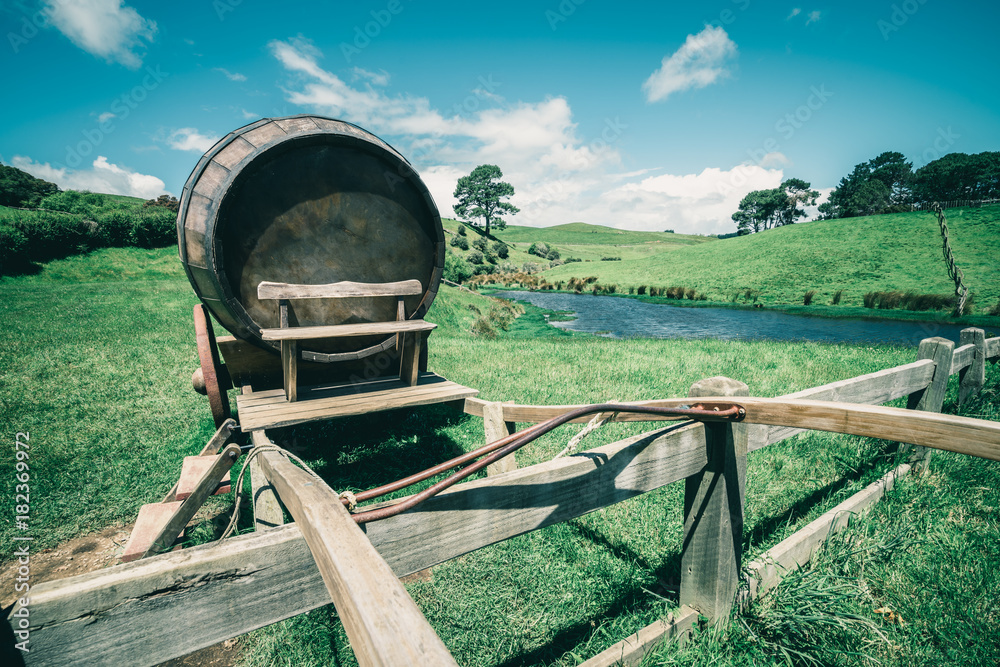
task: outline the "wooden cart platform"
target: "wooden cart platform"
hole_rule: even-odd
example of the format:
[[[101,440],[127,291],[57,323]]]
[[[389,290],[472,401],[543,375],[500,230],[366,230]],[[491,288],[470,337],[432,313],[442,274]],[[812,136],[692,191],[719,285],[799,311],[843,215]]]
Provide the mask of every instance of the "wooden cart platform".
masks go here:
[[[246,392],[236,398],[240,426],[244,432],[287,426],[318,420],[352,416],[385,410],[463,400],[478,395],[478,390],[463,386],[430,372],[421,372],[416,386],[410,386],[398,378],[383,379],[335,386],[308,386],[299,388],[299,401],[287,402],[283,388]]]

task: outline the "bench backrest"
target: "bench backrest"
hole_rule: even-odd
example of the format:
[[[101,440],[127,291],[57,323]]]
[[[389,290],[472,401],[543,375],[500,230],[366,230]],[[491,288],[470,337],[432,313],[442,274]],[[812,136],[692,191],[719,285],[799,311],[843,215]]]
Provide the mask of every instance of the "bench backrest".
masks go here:
[[[261,282],[258,287],[258,299],[273,299],[286,300],[320,298],[338,298],[361,297],[394,296],[398,297],[420,294],[424,291],[419,280],[413,280],[383,283],[363,283],[344,281],[335,283],[315,285]]]

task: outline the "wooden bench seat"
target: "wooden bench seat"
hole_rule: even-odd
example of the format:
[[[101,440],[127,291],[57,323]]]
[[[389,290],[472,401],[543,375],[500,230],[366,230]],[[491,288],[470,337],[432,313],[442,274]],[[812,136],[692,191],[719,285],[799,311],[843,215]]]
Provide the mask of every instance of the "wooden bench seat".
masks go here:
[[[261,329],[261,336],[263,340],[270,341],[319,339],[323,338],[405,333],[429,331],[434,329],[438,325],[422,320],[405,320],[399,321],[320,326],[299,327],[291,328],[275,328]]]
[[[407,320],[403,297],[421,294],[424,288],[418,279],[386,283],[362,283],[342,281],[336,283],[316,285],[292,284],[263,281],[258,286],[258,300],[278,300],[279,328],[261,329],[262,340],[280,342],[285,399],[289,402],[297,401],[299,341],[369,335],[396,335],[396,352],[400,358],[400,379],[410,387],[418,384],[421,349],[427,336],[437,326],[421,319]],[[373,298],[371,297],[395,297],[397,301],[395,321],[311,326],[292,326],[294,318],[290,317],[290,301],[304,299]]]

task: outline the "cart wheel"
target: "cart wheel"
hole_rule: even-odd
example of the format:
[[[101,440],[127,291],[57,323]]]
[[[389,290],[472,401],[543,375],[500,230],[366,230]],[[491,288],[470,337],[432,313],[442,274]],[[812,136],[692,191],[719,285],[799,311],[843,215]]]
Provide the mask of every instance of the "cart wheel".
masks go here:
[[[208,397],[213,417],[217,428],[232,415],[227,392],[231,385],[228,372],[220,361],[219,353],[210,317],[206,307],[201,303],[193,308],[197,347],[200,363],[200,382],[195,380],[196,390],[201,389],[198,385],[203,384],[205,393]],[[196,378],[199,371],[195,371]]]

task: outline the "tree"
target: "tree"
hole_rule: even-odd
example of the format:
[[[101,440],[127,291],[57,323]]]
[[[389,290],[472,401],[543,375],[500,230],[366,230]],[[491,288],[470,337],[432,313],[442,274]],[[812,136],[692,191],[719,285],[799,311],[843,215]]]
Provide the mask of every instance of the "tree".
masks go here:
[[[913,199],[914,177],[912,166],[901,153],[888,151],[866,162],[857,164],[849,175],[842,178],[837,188],[832,191],[828,202],[821,206],[820,210],[826,218],[842,218],[876,214],[891,211],[898,207],[908,206]]]
[[[786,203],[787,198],[777,189],[751,191],[741,200],[738,211],[732,215],[732,220],[738,224],[738,234],[743,235],[763,231],[774,225],[780,208]]]
[[[810,206],[815,205],[819,192],[811,189],[811,184],[800,179],[792,178],[783,182],[779,188],[780,193],[785,196],[785,203],[778,208],[776,226],[792,224],[799,218],[806,215],[804,209],[799,208],[800,204]]]
[[[988,199],[1000,197],[1000,152],[985,152],[977,154],[952,153],[931,162],[917,170],[915,177],[914,194],[918,200],[928,202],[961,199]]]
[[[477,226],[483,225],[485,234],[489,236],[491,224],[498,229],[505,229],[506,223],[500,215],[507,213],[512,215],[519,212],[518,208],[503,200],[514,195],[513,185],[499,180],[503,174],[497,165],[480,165],[473,170],[470,175],[462,177],[458,180],[454,195],[458,199],[458,203],[454,208],[456,215]],[[482,224],[476,221],[482,218]]]
[[[15,167],[0,164],[0,205],[16,207],[37,208],[42,199],[59,191],[58,187],[54,184],[35,177]]]

